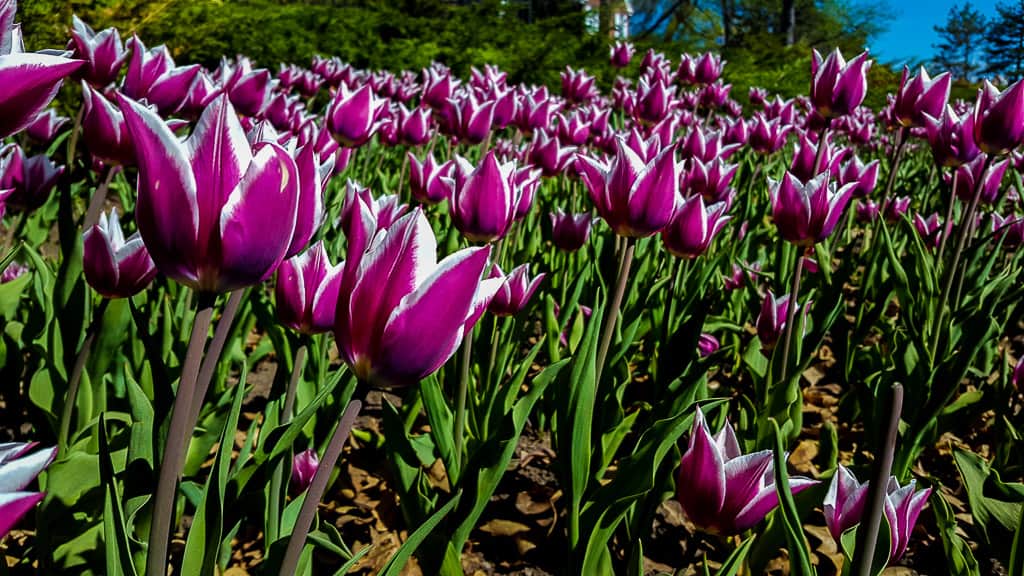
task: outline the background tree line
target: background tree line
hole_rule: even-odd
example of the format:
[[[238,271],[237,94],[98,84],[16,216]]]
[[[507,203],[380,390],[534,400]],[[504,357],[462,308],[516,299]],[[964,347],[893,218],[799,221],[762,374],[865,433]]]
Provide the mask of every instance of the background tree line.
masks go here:
[[[609,12],[622,7],[625,0],[65,0],[34,0],[20,4],[20,17],[31,49],[62,44],[73,12],[95,28],[116,26],[125,34],[136,31],[148,45],[167,43],[182,62],[196,62],[215,67],[221,56],[244,52],[262,66],[275,68],[279,62],[308,63],[313,54],[336,55],[356,66],[373,69],[417,70],[438,59],[464,75],[471,67],[493,62],[509,73],[510,80],[555,85],[566,64],[588,69],[608,88],[615,74],[608,64]],[[733,83],[733,96],[743,101],[749,86],[761,86],[788,96],[806,93],[811,47],[825,51],[837,46],[846,54],[856,54],[885,27],[885,0],[633,0],[632,38],[640,51],[655,47],[674,58],[681,52],[718,51],[727,59],[726,81]],[[872,67],[872,82],[883,85],[869,95],[868,105],[883,105],[885,92],[899,77],[885,65]],[[589,29],[585,4],[600,12],[600,29]]]
[[[941,39],[935,46],[936,54],[934,61],[936,65],[950,70],[957,79],[966,82],[977,80],[979,76],[994,77],[1003,82],[1012,82],[1024,77],[1024,0],[1012,0],[997,3],[995,16],[987,19],[968,1],[950,8],[945,25],[934,27]]]

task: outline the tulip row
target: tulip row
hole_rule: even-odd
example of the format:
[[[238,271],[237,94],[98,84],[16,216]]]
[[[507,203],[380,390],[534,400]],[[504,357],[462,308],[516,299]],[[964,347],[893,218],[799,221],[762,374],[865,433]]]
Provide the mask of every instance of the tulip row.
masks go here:
[[[269,71],[240,56],[213,69],[176,64],[169,51],[73,20],[68,51],[23,52],[12,0],[0,0],[0,71],[10,89],[0,99],[0,199],[11,233],[0,286],[2,369],[12,383],[2,399],[26,418],[35,441],[53,436],[57,448],[32,451],[35,443],[0,445],[0,535],[36,508],[34,562],[49,572],[131,574],[212,574],[226,567],[241,534],[262,533],[261,571],[284,574],[353,570],[369,561],[318,507],[346,481],[334,473],[347,445],[379,455],[410,535],[379,572],[396,575],[413,554],[428,573],[461,574],[463,548],[474,538],[525,433],[550,443],[559,515],[544,555],[561,546],[563,562],[548,567],[570,574],[642,573],[657,514],[674,499],[688,520],[675,534],[698,543],[693,531],[738,538],[706,550],[724,574],[760,573],[785,546],[792,574],[816,573],[802,525],[822,520],[850,570],[869,575],[914,555],[915,526],[930,502],[949,573],[978,574],[978,563],[950,508],[950,489],[965,488],[984,552],[1005,565],[1024,566],[1022,493],[1020,457],[1012,448],[1023,425],[1013,338],[1019,335],[1024,152],[1024,82],[1000,90],[985,81],[975,103],[949,102],[950,76],[904,72],[899,90],[882,111],[864,108],[870,57],[814,53],[809,95],[787,100],[753,88],[748,111],[731,98],[717,54],[681,55],[678,64],[651,50],[637,64],[631,44],[611,46],[610,62],[624,72],[606,94],[586,71],[566,68],[559,96],[542,87],[515,85],[491,65],[462,80],[439,64],[417,73],[368,72],[331,57]],[[992,463],[960,448],[952,457],[935,448],[940,438],[972,435],[977,428],[1006,441],[989,446]],[[815,437],[820,455],[799,477],[788,474],[788,447]],[[63,85],[80,107],[73,121],[47,107]],[[941,477],[923,466],[944,458],[956,462],[961,477]],[[805,402],[825,389],[838,399],[825,409]],[[262,368],[273,374],[260,391],[249,378]],[[364,403],[374,426],[355,425]],[[40,492],[23,491],[44,468]],[[445,482],[427,474],[439,464]]]

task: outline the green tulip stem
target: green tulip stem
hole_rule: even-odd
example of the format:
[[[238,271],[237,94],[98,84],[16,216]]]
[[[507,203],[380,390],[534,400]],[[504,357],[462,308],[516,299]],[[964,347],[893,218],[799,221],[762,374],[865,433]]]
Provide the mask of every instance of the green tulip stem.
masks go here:
[[[77,355],[69,378],[67,391],[61,415],[58,442],[58,449],[61,456],[66,455],[70,432],[70,428],[82,375],[91,352],[96,335],[99,331],[105,311],[109,303],[108,299],[104,298],[97,307],[86,336]]]
[[[457,484],[462,477],[463,451],[466,421],[466,405],[471,376],[472,348],[472,340],[473,332],[470,328],[464,333],[460,361],[460,377],[458,383],[456,402],[456,409],[454,425],[454,452],[455,470],[449,472],[450,480],[453,485]]]
[[[599,383],[614,333],[618,318],[620,309],[628,281],[629,274],[636,247],[636,238],[629,237],[624,239],[623,248],[620,253],[618,276],[610,306],[607,310],[601,339],[597,353],[595,376],[595,382]]]
[[[955,205],[957,200],[956,195],[956,191],[958,180],[958,171],[954,170],[953,172],[948,205],[945,220],[941,223],[940,234],[940,244],[935,263],[941,263],[943,258],[948,241],[949,234],[946,233],[946,228],[951,222],[953,217]],[[935,267],[938,269],[938,265]]]
[[[320,461],[306,494],[288,542],[287,548],[278,573],[282,576],[293,576],[296,572],[296,568],[319,504],[326,489],[331,474],[341,454],[342,450],[362,406],[362,402],[356,398],[350,402],[339,421]]]
[[[241,303],[246,293],[246,289],[239,289],[230,293],[227,302],[215,329],[213,338],[201,365],[191,409],[190,414],[191,425],[194,426],[198,420],[205,397],[233,324],[234,319]]]
[[[85,107],[84,101],[76,115],[68,142],[68,148],[66,164],[68,174],[73,173],[78,140],[81,132],[82,121],[84,117]]]
[[[175,398],[154,500],[153,516],[150,530],[146,576],[163,576],[167,573],[168,547],[174,516],[177,485],[192,432],[191,418],[192,404],[204,349],[212,319],[215,295],[202,292],[199,296],[198,310],[195,317],[178,387]]]
[[[266,539],[268,548],[280,535],[280,522],[282,489],[284,482],[285,465],[292,460],[290,450],[288,455],[276,465],[271,480],[268,508],[268,530],[270,537]],[[295,353],[294,367],[285,396],[284,404],[279,419],[279,425],[287,425],[290,421],[293,413],[297,387],[305,368],[307,356],[307,346],[303,343]]]
[[[909,140],[907,133],[908,128],[904,126],[897,133],[897,142],[891,158],[890,169],[887,179],[885,188],[879,204],[879,209],[884,210],[885,204],[891,195],[899,165],[902,159],[906,144]]]
[[[785,327],[781,374],[781,381],[785,383],[788,373],[788,369],[790,362],[790,354],[792,338],[796,322],[796,313],[798,305],[798,299],[804,262],[803,251],[798,247],[796,254],[796,261],[792,281],[792,285],[787,310],[787,318]]]
[[[894,458],[895,446],[898,436],[898,429],[903,402],[904,392],[901,383],[896,383],[891,386],[889,397],[889,416],[886,432],[868,491],[865,514],[857,531],[857,539],[852,574],[859,576],[872,576],[872,565],[887,493],[887,488]]]
[[[956,278],[959,264],[970,233],[974,229],[973,222],[976,213],[985,179],[985,175],[992,161],[992,155],[986,155],[980,172],[981,176],[975,184],[969,208],[962,219],[959,227],[956,246],[949,267],[943,268],[946,272],[946,277],[938,303],[938,311],[936,321],[933,327],[932,361],[937,362],[938,347],[940,343],[941,329],[946,305]],[[955,310],[955,302],[948,302],[951,312]]]
[[[828,119],[820,130],[818,139],[816,153],[812,171],[815,176],[820,171],[828,171],[819,169],[827,144],[827,139],[829,128],[832,120]]]

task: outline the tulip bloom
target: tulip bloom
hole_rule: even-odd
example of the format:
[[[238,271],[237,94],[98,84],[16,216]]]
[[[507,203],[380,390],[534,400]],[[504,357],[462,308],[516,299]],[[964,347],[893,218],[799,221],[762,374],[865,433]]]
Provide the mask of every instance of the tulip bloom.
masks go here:
[[[682,457],[677,482],[677,499],[691,521],[706,531],[726,535],[738,534],[753,527],[778,505],[778,494],[774,484],[773,455],[771,449],[745,455],[741,451],[733,429],[728,422],[716,436],[712,437],[703,413],[698,407],[695,415],[687,452]],[[795,494],[816,484],[814,480],[793,475],[790,479],[790,490]]]
[[[862,103],[867,91],[867,74],[873,61],[866,60],[869,54],[865,51],[847,63],[837,48],[824,59],[816,49],[813,52],[810,98],[812,105],[817,112],[826,119],[848,115]]]
[[[284,261],[278,269],[275,295],[277,314],[279,321],[290,328],[305,334],[328,332],[333,328],[344,262],[340,262],[336,265],[331,264],[322,242],[317,242],[303,253]]]
[[[703,333],[699,336],[698,343],[698,353],[701,358],[705,358],[717,351],[720,347],[720,343],[716,337],[707,333]]]
[[[298,492],[302,492],[308,488],[319,466],[319,459],[314,449],[308,449],[297,454],[293,457],[292,476],[292,481],[295,488]]]
[[[865,165],[855,154],[840,171],[839,178],[840,185],[852,184],[856,185],[851,195],[856,198],[863,198],[869,196],[877,184],[879,168],[879,164],[878,160],[874,160]]]
[[[959,115],[951,106],[946,106],[940,117],[936,118],[926,114],[924,126],[929,144],[936,164],[941,167],[956,167],[972,161],[981,153],[974,139],[974,116],[970,114]]]
[[[76,47],[76,55],[80,57],[87,62],[83,74],[86,81],[95,86],[104,87],[116,80],[117,75],[130,54],[125,50],[117,28],[110,27],[97,33],[74,14],[72,20],[72,39]]]
[[[562,146],[557,138],[550,137],[542,130],[537,132],[536,137],[529,149],[528,155],[530,162],[539,168],[545,177],[552,177],[563,173],[569,164],[574,160],[576,148],[575,146]]]
[[[915,230],[928,247],[934,250],[940,246],[943,236],[948,237],[952,229],[952,220],[943,225],[937,212],[925,218],[920,213],[916,213],[913,218],[913,223]]]
[[[130,165],[135,163],[135,151],[133,142],[120,109],[84,81],[82,87],[84,111],[81,124],[82,138],[90,154],[95,158],[109,165]]]
[[[497,289],[499,280],[480,281],[491,250],[489,246],[463,249],[436,262],[436,238],[420,208],[401,218],[385,231],[374,232],[375,226],[369,207],[360,201],[348,237],[348,254],[338,299],[335,332],[340,355],[350,366],[359,379],[379,386],[403,386],[413,384],[437,370],[454,354],[466,332],[471,330]]]
[[[445,200],[450,193],[450,189],[445,179],[449,177],[454,164],[451,160],[438,165],[432,153],[426,156],[422,163],[409,151],[407,155],[410,173],[410,186],[412,195],[418,202],[430,205],[437,204]]]
[[[331,102],[325,114],[328,128],[336,140],[344,147],[355,148],[360,146],[369,140],[380,126],[380,121],[386,102],[375,95],[367,83],[352,93],[343,87]]]
[[[84,61],[67,59],[62,57],[38,53],[7,53],[0,49],[0,85],[4,86],[4,92],[0,99],[0,138],[5,138],[20,131],[32,123],[42,110],[46,108],[55,96],[61,85],[63,79],[84,65]],[[0,29],[0,36],[6,36],[9,32]]]
[[[6,206],[23,211],[32,211],[44,205],[47,201],[59,178],[65,170],[65,166],[56,166],[46,154],[27,157],[19,146],[14,146],[6,156],[0,159],[0,190],[12,190],[11,194],[5,197]]]
[[[804,184],[788,171],[781,182],[770,181],[773,218],[783,238],[799,246],[810,246],[827,238],[835,228],[844,209],[849,201],[856,184],[850,183],[837,188],[829,182],[829,176],[826,170]]]
[[[500,164],[493,150],[488,152],[479,166],[475,168],[464,158],[456,156],[452,177],[445,179],[451,188],[450,207],[453,225],[465,236],[473,242],[489,242],[504,237],[512,223],[517,205],[514,161]]]
[[[619,41],[614,44],[610,50],[610,63],[613,67],[620,68],[624,68],[628,66],[635,52],[635,49],[631,43]]]
[[[628,237],[643,237],[652,235],[662,230],[672,218],[678,197],[679,167],[675,157],[675,146],[668,147],[647,164],[620,137],[616,142],[616,154],[611,163],[607,164],[587,156],[577,155],[577,168],[600,215],[617,234]]]
[[[1010,161],[1006,159],[991,164],[983,174],[982,169],[985,163],[985,156],[980,156],[973,161],[957,168],[954,193],[961,201],[970,202],[974,195],[979,181],[981,185],[979,192],[981,203],[990,205],[996,202],[1001,183]]]
[[[561,250],[570,252],[575,251],[582,247],[589,238],[593,218],[590,213],[570,214],[565,213],[559,208],[553,213],[549,214],[552,225],[552,243]]]
[[[64,126],[69,122],[69,118],[59,115],[55,109],[51,108],[40,114],[26,127],[26,132],[32,139],[44,144],[49,144],[57,135]]]
[[[28,455],[37,443],[11,443],[0,443],[0,538],[6,536],[17,522],[40,501],[44,498],[45,493],[23,491],[52,461],[58,451],[56,447],[40,450]]]
[[[947,103],[950,91],[951,77],[949,73],[945,72],[931,79],[924,67],[920,68],[919,73],[908,80],[909,72],[908,68],[904,66],[899,89],[896,95],[893,112],[896,119],[902,126],[911,127],[921,127],[925,125],[927,116],[936,117],[941,114]]]
[[[981,150],[990,154],[1002,154],[1014,149],[1024,141],[1024,80],[1019,80],[1001,93],[986,79],[979,91],[974,111],[974,140]]]
[[[761,310],[756,322],[756,331],[763,350],[770,351],[774,349],[786,326],[790,302],[790,294],[776,298],[773,293],[769,290],[762,304]]]
[[[346,183],[345,194],[339,216],[339,223],[346,235],[350,235],[352,231],[351,227],[360,210],[360,205],[364,206],[375,224],[375,230],[388,228],[399,218],[408,211],[409,206],[401,203],[397,194],[385,195],[375,198],[369,188],[365,188],[356,182],[350,180]]]
[[[101,215],[98,223],[84,233],[83,242],[83,270],[87,281],[98,293],[108,298],[120,298],[133,296],[146,288],[156,275],[157,270],[138,232],[125,239],[115,208],[107,216]]]
[[[289,248],[295,227],[299,192],[299,181],[295,160],[278,144],[262,142],[249,145],[231,103],[222,94],[204,112],[190,137],[183,144],[155,113],[132,100],[119,96],[127,125],[135,143],[139,172],[139,190],[136,211],[139,231],[158,269],[169,277],[202,292],[225,292],[263,281],[278,268]]]
[[[706,251],[714,238],[731,218],[725,215],[726,204],[720,202],[706,206],[702,196],[696,195],[685,199],[677,209],[673,218],[661,233],[662,240],[665,247],[674,256],[691,259],[701,255]]]
[[[546,274],[542,273],[531,279],[529,275],[529,264],[524,264],[515,268],[506,277],[497,265],[493,266],[490,277],[500,279],[501,285],[488,306],[488,310],[499,317],[513,316],[525,308],[530,299],[539,286]]]
[[[763,154],[773,153],[782,148],[786,143],[787,136],[794,126],[787,124],[783,124],[779,118],[768,120],[764,114],[759,112],[755,114],[753,118],[754,122],[748,140],[752,148],[757,152]]]
[[[867,499],[869,482],[860,483],[850,471],[840,465],[833,478],[823,503],[823,508],[827,526],[834,540],[839,543],[843,533],[861,522]],[[894,477],[890,477],[884,504],[884,512],[890,528],[890,561],[899,560],[905,552],[914,526],[930,495],[931,488],[915,491],[915,484],[913,480],[901,488]]]

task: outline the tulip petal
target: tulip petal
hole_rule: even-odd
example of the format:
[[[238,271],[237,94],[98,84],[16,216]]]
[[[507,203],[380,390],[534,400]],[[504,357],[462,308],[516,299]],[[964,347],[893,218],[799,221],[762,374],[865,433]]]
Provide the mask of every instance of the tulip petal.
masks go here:
[[[42,470],[48,466],[55,456],[57,451],[56,447],[46,448],[4,463],[0,471],[0,494],[19,491],[27,486],[39,475]]]
[[[45,496],[45,493],[24,492],[0,493],[0,539],[8,534],[15,524]]]
[[[0,100],[0,138],[5,138],[18,132],[30,124],[43,109],[52,101],[64,78],[85,64],[84,61],[37,53],[14,53],[0,56],[0,86],[4,87],[3,96]]]
[[[722,456],[709,431],[702,412],[698,408],[695,416],[688,449],[682,458],[678,476],[677,489],[679,500],[691,521],[700,526],[718,526],[722,520],[720,516],[726,495],[725,467]]]
[[[431,276],[412,293],[405,297],[392,312],[384,329],[381,368],[392,381],[414,381],[436,370],[450,358],[462,340],[464,323],[470,312],[490,251],[489,247],[460,250],[440,262]],[[432,346],[422,346],[422,340],[425,334],[432,334]]]
[[[269,276],[282,261],[294,230],[298,191],[297,175],[294,162],[285,150],[274,144],[265,143],[258,146],[249,168],[227,200],[220,214],[220,261],[216,291],[227,291],[258,282]]]

